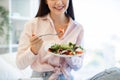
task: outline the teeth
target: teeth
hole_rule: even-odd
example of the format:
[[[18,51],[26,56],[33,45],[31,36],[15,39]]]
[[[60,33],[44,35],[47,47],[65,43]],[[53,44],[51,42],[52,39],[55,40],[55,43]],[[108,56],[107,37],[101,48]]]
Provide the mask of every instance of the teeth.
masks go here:
[[[62,9],[64,7],[56,7],[56,9]]]
[[[64,7],[59,7],[56,9],[62,9]]]

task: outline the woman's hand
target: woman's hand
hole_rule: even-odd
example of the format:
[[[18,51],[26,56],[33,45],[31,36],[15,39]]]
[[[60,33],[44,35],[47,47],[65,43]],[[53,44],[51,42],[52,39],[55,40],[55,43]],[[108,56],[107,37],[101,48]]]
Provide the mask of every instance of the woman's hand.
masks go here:
[[[43,41],[41,38],[33,34],[31,38],[30,39],[30,47],[32,48],[30,48],[32,52],[36,55],[38,54],[38,52],[42,45]]]

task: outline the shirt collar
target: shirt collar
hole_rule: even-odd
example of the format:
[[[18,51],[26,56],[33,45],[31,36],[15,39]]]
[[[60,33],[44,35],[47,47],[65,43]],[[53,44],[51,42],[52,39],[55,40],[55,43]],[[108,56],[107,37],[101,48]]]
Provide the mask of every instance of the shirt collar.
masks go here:
[[[51,19],[50,14],[45,15],[47,16],[42,17],[43,20],[47,20],[50,21],[51,27],[54,27],[54,24],[52,18]],[[74,25],[78,24],[70,17],[69,18],[68,28],[67,31]],[[76,26],[74,26],[74,27],[75,27]]]

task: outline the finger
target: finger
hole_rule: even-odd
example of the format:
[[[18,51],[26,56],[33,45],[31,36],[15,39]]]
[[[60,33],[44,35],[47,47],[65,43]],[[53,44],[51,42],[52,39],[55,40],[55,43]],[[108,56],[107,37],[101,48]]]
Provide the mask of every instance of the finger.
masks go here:
[[[30,41],[33,41],[37,36],[33,33],[31,37]]]
[[[32,34],[31,42],[32,41],[33,41],[37,39],[40,39],[40,37],[34,34]]]
[[[30,39],[31,42],[38,39],[38,37],[36,36],[32,36]]]
[[[32,46],[34,44],[38,44],[44,41],[41,40],[43,39],[37,39],[31,42]]]
[[[38,43],[40,40],[38,39],[34,39],[36,40],[32,40],[31,43],[32,44]]]
[[[35,36],[35,34],[32,34],[32,36]]]

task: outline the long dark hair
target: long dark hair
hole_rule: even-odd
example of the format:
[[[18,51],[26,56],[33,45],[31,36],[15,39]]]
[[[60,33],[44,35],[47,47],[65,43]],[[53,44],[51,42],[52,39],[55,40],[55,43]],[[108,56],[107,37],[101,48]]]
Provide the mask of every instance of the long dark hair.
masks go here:
[[[40,5],[37,13],[35,17],[42,17],[48,14],[50,11],[47,4],[46,5],[46,0],[40,0]],[[72,0],[69,0],[69,4],[68,8],[66,12],[66,16],[70,16],[74,21],[75,19],[74,14],[73,3],[72,5]]]

